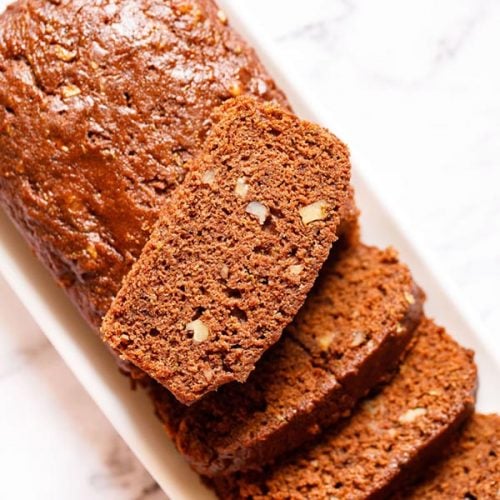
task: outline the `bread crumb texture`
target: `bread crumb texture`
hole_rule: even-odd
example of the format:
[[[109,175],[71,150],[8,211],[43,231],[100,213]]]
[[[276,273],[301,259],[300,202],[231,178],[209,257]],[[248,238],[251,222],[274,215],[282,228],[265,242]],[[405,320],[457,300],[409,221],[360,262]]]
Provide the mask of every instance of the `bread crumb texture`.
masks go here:
[[[323,128],[301,120],[276,105],[263,104],[251,97],[240,97],[224,104],[213,116],[214,124],[200,154],[194,161],[184,182],[165,205],[158,223],[137,264],[127,278],[104,322],[102,331],[109,344],[171,391],[183,403],[192,403],[203,395],[230,381],[245,381],[264,351],[277,341],[304,301],[337,236],[342,211],[351,196],[349,154],[344,144]],[[305,225],[301,220],[300,209],[322,199],[324,216]],[[199,319],[209,332],[203,342],[197,342],[186,325]],[[246,187],[244,197],[236,191],[244,176]],[[300,275],[290,274],[290,266],[304,266]],[[125,332],[129,338],[128,343],[120,340]]]
[[[377,384],[389,377],[397,366],[421,317],[423,296],[418,291],[406,266],[399,261],[393,249],[383,250],[358,244],[339,250],[334,247],[303,307],[278,343],[265,354],[245,384],[232,383],[205,397],[188,408],[178,403],[159,385],[154,385],[152,393],[157,412],[177,446],[195,470],[204,475],[223,474],[269,462],[281,453],[287,452],[315,436],[325,428],[348,414],[356,402]],[[410,306],[404,296],[410,289],[419,301]]]
[[[406,489],[394,496],[391,500],[422,499],[458,499],[471,500],[496,499],[500,498],[500,416],[493,414],[489,415],[475,414],[465,426],[463,432],[457,434],[455,441],[446,451],[445,455],[440,461],[421,471],[422,475],[417,485]]]
[[[415,344],[393,381],[373,397],[364,401],[351,418],[319,437],[317,442],[288,456],[275,464],[254,472],[238,473],[213,480],[212,484],[222,499],[314,499],[337,498],[362,499],[380,496],[382,498],[405,477],[435,455],[446,449],[450,435],[454,435],[459,424],[472,413],[477,376],[471,352],[458,346],[444,331],[430,320],[423,320],[418,330]],[[401,420],[401,416],[417,408],[425,411],[413,412],[413,417]],[[438,398],[431,393],[445,389]]]

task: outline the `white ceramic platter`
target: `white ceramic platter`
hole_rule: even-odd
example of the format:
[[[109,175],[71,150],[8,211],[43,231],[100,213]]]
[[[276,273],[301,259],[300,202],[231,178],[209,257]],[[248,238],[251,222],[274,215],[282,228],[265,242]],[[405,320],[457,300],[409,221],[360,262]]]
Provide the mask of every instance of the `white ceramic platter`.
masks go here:
[[[35,258],[6,216],[0,212],[0,271],[14,291],[70,368],[124,440],[171,499],[209,499],[214,497],[200,482],[172,446],[155,416],[147,397],[139,391],[131,392],[128,380],[119,374],[110,356],[100,341],[89,329],[65,295]],[[391,210],[377,195],[376,187],[363,170],[365,163],[353,151],[354,179],[358,203],[363,213],[362,220],[365,241],[382,246],[390,244],[399,249],[403,259],[409,264],[417,280],[428,294],[427,311],[449,330],[463,344],[475,350],[480,374],[480,385],[478,407],[481,411],[500,411],[500,391],[496,389],[500,374],[499,354],[483,343],[484,336],[450,286],[422,250],[422,245],[417,245]],[[233,25],[250,41],[279,85],[286,93],[296,112],[301,116],[323,124],[336,131],[335,123],[322,115],[302,98],[306,93],[286,75],[292,74],[273,56],[273,47],[256,27],[245,25],[245,9],[249,8],[249,2],[234,2],[222,0],[221,4]],[[9,3],[0,0],[0,11]]]

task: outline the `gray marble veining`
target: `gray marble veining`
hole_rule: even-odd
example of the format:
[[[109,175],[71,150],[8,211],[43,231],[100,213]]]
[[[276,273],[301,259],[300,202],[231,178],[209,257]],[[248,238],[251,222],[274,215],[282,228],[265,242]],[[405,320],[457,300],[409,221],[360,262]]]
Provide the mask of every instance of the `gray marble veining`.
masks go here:
[[[500,46],[500,2],[492,0],[455,0],[408,2],[389,0],[370,2],[363,0],[253,0],[249,23],[257,23],[273,39],[279,53],[304,83],[309,97],[322,105],[337,127],[334,131],[371,161],[372,174],[380,192],[400,213],[412,233],[427,246],[484,324],[493,344],[500,345],[497,327],[500,321],[500,185],[500,64],[497,51]],[[160,500],[163,494],[89,398],[1,279],[0,284],[0,397],[3,405],[0,414],[0,461],[2,465],[2,498],[43,499],[75,498]],[[234,0],[237,5],[249,0]]]

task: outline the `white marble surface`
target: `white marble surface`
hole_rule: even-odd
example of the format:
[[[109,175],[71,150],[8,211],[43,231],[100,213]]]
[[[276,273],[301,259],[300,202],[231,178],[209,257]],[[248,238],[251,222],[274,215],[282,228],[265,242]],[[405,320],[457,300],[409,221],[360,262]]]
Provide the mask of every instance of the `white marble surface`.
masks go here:
[[[380,192],[396,207],[416,237],[428,247],[485,326],[492,343],[499,344],[500,304],[500,181],[500,29],[500,2],[493,0],[446,0],[436,1],[366,0],[253,0],[248,23],[260,23],[301,80],[307,83],[308,94],[339,124],[334,131],[370,161]],[[20,499],[162,499],[161,493],[69,371],[25,311],[0,278],[0,462],[1,468],[0,497]],[[237,5],[249,0],[234,0]]]

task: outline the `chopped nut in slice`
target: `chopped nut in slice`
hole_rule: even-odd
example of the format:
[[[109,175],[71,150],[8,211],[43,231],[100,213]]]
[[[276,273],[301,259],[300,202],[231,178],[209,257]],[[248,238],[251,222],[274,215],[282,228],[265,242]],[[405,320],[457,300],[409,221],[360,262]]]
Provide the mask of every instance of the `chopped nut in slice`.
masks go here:
[[[129,335],[124,333],[120,335],[120,341],[124,343],[128,343],[130,340],[130,339]]]
[[[407,292],[405,292],[404,295],[407,302],[411,305],[413,305],[415,303],[415,299],[413,295],[411,293]]]
[[[374,340],[372,339],[371,339],[367,342],[366,347],[368,351],[371,351],[375,348],[376,344]]]
[[[263,225],[269,215],[269,209],[265,205],[260,202],[252,201],[246,207],[245,211],[250,214],[256,217],[261,225]]]
[[[235,194],[241,198],[245,198],[248,193],[249,187],[246,181],[246,177],[239,177],[236,182],[235,190]]]
[[[88,254],[91,258],[95,260],[98,256],[97,250],[94,244],[93,243],[89,243],[86,248],[86,250]]]
[[[290,265],[289,268],[289,273],[292,275],[296,276],[300,275],[304,268],[304,266],[299,264],[295,265]]]
[[[57,58],[63,61],[68,62],[72,61],[76,57],[77,53],[73,50],[69,50],[62,46],[57,44],[56,46],[55,44],[55,53]]]
[[[105,157],[114,159],[115,157],[116,159],[116,154],[114,150],[110,149],[103,149],[101,152],[101,154]]]
[[[231,83],[228,89],[230,94],[234,97],[237,97],[242,94],[243,91],[239,82],[235,81]]]
[[[397,431],[393,428],[391,428],[387,430],[387,434],[388,434],[390,438],[395,438],[397,435]]]
[[[213,379],[213,371],[209,369],[204,369],[203,372],[204,375],[206,380],[209,382]]]
[[[209,334],[209,330],[207,326],[203,322],[201,319],[196,319],[186,325],[186,330],[192,332],[193,332],[193,342],[200,343],[208,339]]]
[[[431,390],[427,393],[430,395],[435,396],[435,397],[440,396],[442,395],[441,391],[437,390]]]
[[[215,179],[215,172],[212,170],[207,170],[209,171],[204,172],[202,176],[202,182],[207,185],[211,185],[214,183]]]
[[[356,347],[364,343],[366,339],[366,335],[362,332],[357,331],[353,333],[353,339],[351,343],[352,348],[353,347]]]
[[[229,269],[227,265],[225,264],[221,267],[220,272],[220,274],[223,279],[228,279],[229,275]]]
[[[80,94],[81,92],[80,88],[72,84],[68,84],[68,85],[63,86],[61,90],[63,98],[69,98],[74,97]]]
[[[398,334],[403,333],[405,329],[404,328],[402,324],[401,323],[397,323],[396,328],[396,333]]]
[[[299,212],[303,222],[306,225],[314,221],[323,220],[327,217],[327,213],[328,205],[326,201],[322,200],[310,204],[299,209]]]
[[[336,336],[334,332],[328,332],[316,338],[317,343],[321,350],[322,350],[326,351],[332,343]]]
[[[217,16],[221,23],[226,24],[228,20],[226,15],[224,11],[218,9]]]
[[[420,408],[418,407],[409,410],[403,414],[399,417],[399,422],[402,423],[412,423],[418,418],[425,415],[428,411],[424,408]]]
[[[373,400],[366,400],[363,404],[363,409],[367,411],[370,415],[374,415],[377,413],[378,409],[378,404]]]
[[[195,23],[198,23],[202,21],[204,17],[203,12],[197,7],[193,9],[192,13]]]

